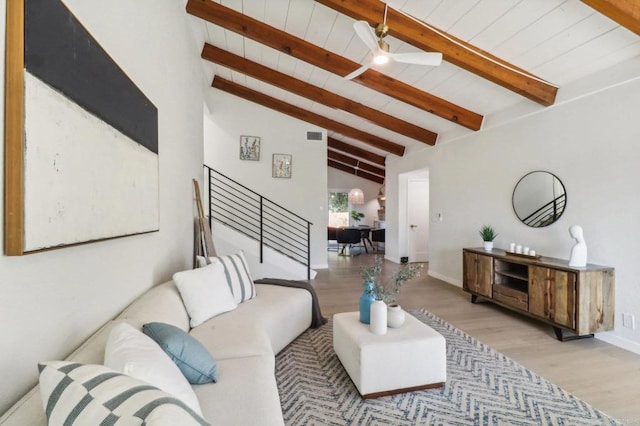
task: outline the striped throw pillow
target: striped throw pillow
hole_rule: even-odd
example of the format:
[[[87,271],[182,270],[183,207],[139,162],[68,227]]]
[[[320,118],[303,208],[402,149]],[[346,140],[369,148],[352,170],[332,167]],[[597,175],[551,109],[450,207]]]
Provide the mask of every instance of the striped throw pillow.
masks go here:
[[[88,365],[64,361],[50,361],[38,365],[40,371],[39,382],[44,407],[49,426],[64,425],[111,425],[118,426],[141,425],[171,426],[180,425],[190,426],[209,425],[206,421],[180,400],[146,383],[117,372],[101,365]]]
[[[213,263],[217,261],[223,264],[227,281],[236,302],[238,304],[251,299],[256,296],[255,287],[244,255],[242,251],[232,255],[206,258],[198,256],[198,266],[201,267]]]

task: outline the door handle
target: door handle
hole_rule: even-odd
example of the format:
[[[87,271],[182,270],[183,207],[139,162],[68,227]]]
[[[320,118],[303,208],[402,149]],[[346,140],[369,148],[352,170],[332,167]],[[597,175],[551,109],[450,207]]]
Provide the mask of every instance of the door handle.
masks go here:
[[[417,227],[418,226],[413,224],[409,226],[411,227],[409,228],[413,229]]]

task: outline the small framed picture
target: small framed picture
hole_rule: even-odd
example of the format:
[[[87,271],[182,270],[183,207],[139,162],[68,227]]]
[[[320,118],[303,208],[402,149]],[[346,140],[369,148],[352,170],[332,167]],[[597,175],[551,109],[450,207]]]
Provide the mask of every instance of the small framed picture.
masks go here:
[[[288,154],[273,154],[272,161],[272,178],[291,178],[292,166],[292,155]]]
[[[255,161],[259,161],[260,157],[260,137],[242,135],[240,138],[240,159],[243,160]]]

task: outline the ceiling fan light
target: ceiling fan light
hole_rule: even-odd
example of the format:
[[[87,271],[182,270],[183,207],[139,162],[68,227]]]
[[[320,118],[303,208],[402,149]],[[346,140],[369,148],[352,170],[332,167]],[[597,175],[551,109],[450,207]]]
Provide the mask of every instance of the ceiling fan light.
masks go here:
[[[386,55],[381,53],[374,55],[373,61],[374,63],[379,65],[383,65],[389,62],[389,57]]]
[[[382,65],[388,63],[390,58],[388,54],[389,50],[389,45],[381,38],[379,38],[378,41],[379,50],[374,54],[373,61],[375,64]]]

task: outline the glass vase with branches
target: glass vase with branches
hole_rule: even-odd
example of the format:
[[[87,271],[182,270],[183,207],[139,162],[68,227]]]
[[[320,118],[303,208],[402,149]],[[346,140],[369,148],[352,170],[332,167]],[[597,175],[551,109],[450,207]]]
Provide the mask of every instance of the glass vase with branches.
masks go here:
[[[408,281],[414,278],[419,277],[423,268],[423,264],[403,264],[392,272],[390,279],[384,279],[382,276],[384,259],[380,256],[375,256],[374,264],[361,267],[361,276],[365,284],[365,292],[374,295],[378,300],[382,300],[386,303],[394,303],[396,297],[400,292],[402,286]],[[372,286],[367,286],[367,283],[372,283]]]

